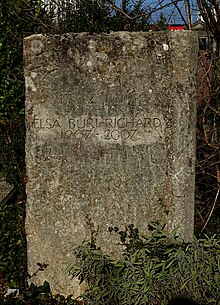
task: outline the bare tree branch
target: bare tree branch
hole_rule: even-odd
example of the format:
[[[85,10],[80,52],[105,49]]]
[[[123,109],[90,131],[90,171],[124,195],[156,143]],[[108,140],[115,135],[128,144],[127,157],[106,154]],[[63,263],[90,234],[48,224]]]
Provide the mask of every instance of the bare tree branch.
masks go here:
[[[192,28],[191,16],[190,9],[190,5],[189,0],[184,0],[186,14],[188,23],[188,27],[190,31]]]

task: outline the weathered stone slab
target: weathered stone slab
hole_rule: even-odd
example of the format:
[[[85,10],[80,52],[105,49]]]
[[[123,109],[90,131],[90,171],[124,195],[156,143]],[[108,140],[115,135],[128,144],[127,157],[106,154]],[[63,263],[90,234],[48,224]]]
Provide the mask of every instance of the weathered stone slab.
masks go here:
[[[193,32],[180,32],[133,33],[121,32],[108,34],[92,35],[86,33],[49,36],[38,35],[30,36],[24,40],[25,73],[26,81],[26,125],[27,129],[26,150],[27,171],[28,175],[26,231],[27,232],[29,273],[35,272],[37,262],[46,263],[50,266],[34,280],[38,284],[46,280],[50,282],[54,292],[65,293],[77,293],[76,282],[69,279],[65,271],[65,262],[69,260],[69,243],[79,244],[85,239],[90,239],[89,219],[97,231],[97,241],[103,249],[113,254],[117,252],[116,242],[109,237],[108,226],[123,226],[132,223],[146,233],[147,223],[152,220],[167,224],[169,230],[177,227],[182,237],[189,241],[193,235],[194,198],[195,128],[196,117],[195,78],[197,63],[197,37]]]

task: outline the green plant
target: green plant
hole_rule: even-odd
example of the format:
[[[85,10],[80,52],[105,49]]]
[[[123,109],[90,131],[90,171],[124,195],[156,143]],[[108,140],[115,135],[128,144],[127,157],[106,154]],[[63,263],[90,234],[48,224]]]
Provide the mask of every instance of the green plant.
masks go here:
[[[25,170],[25,121],[24,117],[25,101],[25,86],[23,68],[23,38],[32,34],[42,32],[51,31],[53,23],[53,14],[52,10],[46,10],[41,0],[36,1],[32,0],[5,0],[0,2],[0,69],[1,73],[0,86],[0,131],[1,135],[0,142],[0,168],[7,180],[15,186],[20,193],[24,196]]]
[[[0,2],[0,68],[1,72],[0,91],[0,120],[7,120],[11,119],[14,120],[15,116],[19,115],[24,116],[24,93],[25,91],[24,86],[23,63],[23,37],[36,33],[45,32],[49,32],[53,24],[52,19],[52,11],[46,11],[43,1],[25,0],[5,0]]]
[[[24,201],[25,197],[25,157],[24,159],[25,153],[25,132],[24,119],[22,115],[22,117],[16,116],[18,117],[13,119],[8,120],[0,121],[0,130],[1,134],[0,145],[0,162],[1,172],[9,183],[13,185],[16,189],[18,190]]]
[[[25,168],[25,121],[24,117],[25,101],[25,87],[23,71],[23,38],[34,33],[49,31],[53,25],[51,9],[46,11],[41,0],[36,1],[32,0],[5,0],[0,2],[0,69],[1,73],[0,88],[0,170],[8,182],[12,184],[19,193],[20,199],[8,203],[0,206],[0,229],[1,233],[0,242],[0,274],[7,286],[14,287],[24,287],[26,275],[26,242],[24,225],[25,209],[25,185],[26,181]]]
[[[144,31],[148,30],[148,20],[146,16],[146,9],[143,5],[143,1],[138,1],[134,3],[129,0],[123,0],[119,8],[117,5],[105,0],[78,0],[76,1],[68,1],[65,6],[60,5],[59,9],[60,15],[58,12],[58,28],[61,33],[66,32],[88,32],[95,33],[115,31]]]
[[[154,25],[156,31],[162,31],[160,30],[166,31],[168,28],[167,24],[167,20],[163,13],[161,12],[159,16],[159,18],[155,24]]]
[[[16,288],[17,287],[21,287],[21,288],[25,286],[26,270],[26,243],[24,223],[24,203],[21,199],[17,198],[17,200],[11,202],[4,205],[2,203],[0,206],[0,233],[1,231],[0,240],[0,274],[4,283],[6,287]]]
[[[16,293],[0,298],[1,304],[8,305],[75,305],[79,304],[77,305],[83,304],[79,301],[81,300],[73,299],[71,295],[67,297],[65,297],[62,295],[57,295],[53,296],[48,282],[45,281],[43,285],[39,286],[37,286],[33,284],[31,284],[29,288],[19,292],[21,293],[17,297]]]
[[[88,304],[118,304],[122,305],[155,304],[167,304],[170,299],[176,295],[189,296],[200,303],[217,304],[219,296],[220,286],[220,242],[214,237],[210,238],[206,237],[199,240],[195,239],[192,243],[185,243],[179,238],[175,232],[171,236],[164,231],[151,225],[152,235],[141,236],[136,228],[131,224],[126,231],[121,231],[117,228],[110,228],[119,234],[121,241],[125,248],[122,259],[118,260],[111,259],[98,250],[94,243],[84,243],[72,250],[76,258],[75,263],[70,265],[68,270],[71,276],[77,276],[81,282],[85,281],[88,287],[82,299]]]

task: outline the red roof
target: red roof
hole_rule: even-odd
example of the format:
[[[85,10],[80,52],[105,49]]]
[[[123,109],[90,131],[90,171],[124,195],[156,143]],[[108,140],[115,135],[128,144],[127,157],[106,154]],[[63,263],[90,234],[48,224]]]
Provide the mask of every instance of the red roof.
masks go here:
[[[166,25],[164,26],[167,30],[172,31],[180,31],[185,30],[185,26],[184,25],[174,24],[172,25]],[[150,30],[154,31],[159,30],[160,30],[158,26],[156,25],[151,25],[150,28]]]
[[[168,25],[168,30],[173,31],[177,31],[184,30],[185,29],[184,25],[177,25],[173,24],[175,25]]]

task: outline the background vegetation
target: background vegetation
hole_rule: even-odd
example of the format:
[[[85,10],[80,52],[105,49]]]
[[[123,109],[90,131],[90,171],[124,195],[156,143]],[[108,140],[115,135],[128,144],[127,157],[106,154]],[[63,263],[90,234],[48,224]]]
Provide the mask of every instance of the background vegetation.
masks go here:
[[[53,23],[52,18],[52,14],[41,7],[39,1],[13,0],[9,1],[5,0],[0,2],[0,69],[1,73],[0,88],[0,171],[7,181],[12,184],[17,192],[18,196],[14,196],[11,201],[4,203],[0,203],[0,228],[1,232],[0,239],[0,275],[6,286],[15,287],[24,287],[26,276],[26,242],[24,225],[25,213],[25,185],[26,181],[25,168],[25,119],[24,115],[25,103],[25,88],[23,70],[23,38],[32,34],[46,31],[49,32]]]

